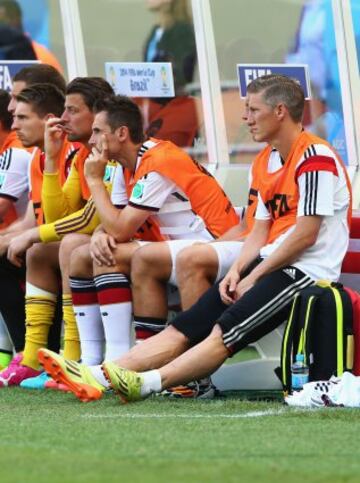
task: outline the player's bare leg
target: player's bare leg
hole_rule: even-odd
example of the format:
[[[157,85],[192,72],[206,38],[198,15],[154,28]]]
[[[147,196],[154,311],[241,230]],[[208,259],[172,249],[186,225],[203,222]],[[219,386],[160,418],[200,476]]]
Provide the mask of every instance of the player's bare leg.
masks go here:
[[[183,249],[179,253],[176,259],[176,271],[177,281],[181,299],[182,310],[186,310],[192,306],[213,284],[216,278],[218,269],[218,260],[217,255],[211,244],[199,243]]]

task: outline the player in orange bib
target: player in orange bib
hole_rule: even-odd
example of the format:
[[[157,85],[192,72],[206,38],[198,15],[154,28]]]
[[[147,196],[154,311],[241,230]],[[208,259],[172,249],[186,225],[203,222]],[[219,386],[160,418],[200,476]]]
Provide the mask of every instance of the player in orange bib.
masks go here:
[[[24,323],[25,317],[23,284],[25,277],[25,267],[18,268],[9,263],[5,255],[9,240],[5,233],[12,230],[17,226],[18,230],[27,228],[27,216],[21,220],[17,219],[14,226],[8,227],[1,233],[0,242],[0,289],[3,296],[0,299],[0,309],[5,320],[15,352],[23,350],[25,329]],[[10,200],[14,202],[16,215],[23,215],[23,211],[26,207],[28,202],[29,182],[29,167],[33,148],[24,148],[15,131],[9,131],[2,143],[3,150],[0,171],[3,181],[0,190],[1,201],[3,205],[9,205]],[[13,78],[11,94],[9,103],[9,96],[6,92],[6,102],[3,106],[4,116],[8,119],[9,127],[11,127],[13,114],[16,106],[15,96],[19,94],[21,90],[33,84],[49,83],[55,86],[63,92],[65,91],[65,81],[61,74],[52,67],[44,64],[34,64],[19,71]],[[58,337],[54,330],[49,333],[49,346],[54,348],[58,347]],[[30,220],[30,227],[32,218],[32,210],[29,210]],[[11,360],[12,350],[8,354],[8,360]],[[8,365],[0,361],[0,367]],[[6,219],[5,224],[10,220]]]
[[[130,99],[119,96],[96,106],[97,112],[93,127],[93,153],[85,165],[88,183],[102,223],[102,230],[94,234],[89,250],[94,260],[94,267],[89,259],[89,253],[79,249],[73,254],[71,266],[71,283],[74,303],[77,307],[78,318],[82,347],[82,358],[91,362],[103,360],[103,330],[105,331],[106,347],[105,359],[112,358],[119,350],[124,351],[129,348],[132,307],[130,284],[128,278],[132,254],[146,241],[151,241],[144,233],[141,241],[133,241],[139,228],[149,223],[159,225],[159,240],[177,240],[190,243],[213,240],[238,223],[238,217],[231,203],[215,179],[201,166],[193,160],[181,149],[170,142],[151,138],[144,141],[141,115],[138,108]],[[124,168],[117,171],[111,200],[106,192],[102,190],[98,181],[102,177],[103,167],[108,157],[115,159]],[[99,334],[96,345],[93,333]],[[81,326],[85,326],[85,334],[81,335]],[[120,212],[113,205],[124,207]],[[99,300],[100,309],[94,301]]]
[[[338,171],[331,158],[337,155],[330,146],[324,140],[304,130],[293,145],[288,157],[286,176],[279,179],[279,169],[269,171],[268,166],[270,158],[270,166],[275,163],[275,168],[281,168],[281,164],[276,164],[277,151],[271,146],[261,151],[254,160],[251,171],[253,182],[250,192],[249,201],[255,192],[262,194],[271,211],[273,219],[277,222],[272,224],[267,241],[271,243],[285,233],[295,224],[298,213],[299,191],[297,185],[298,178],[303,174],[309,178],[314,168],[333,171]],[[228,237],[228,241],[218,241],[205,245],[199,245],[183,249],[177,258],[178,283],[183,309],[189,309],[206,291],[213,283],[221,278],[221,272],[228,271],[240,255],[243,247],[244,233],[235,234],[236,238],[242,238],[242,241],[229,241],[235,239],[233,233]],[[192,382],[187,385],[169,389],[166,394],[172,397],[210,397],[213,387],[208,377],[201,381]],[[350,183],[344,166],[339,161],[339,169],[343,170],[343,175],[350,192]],[[135,293],[134,297],[144,300],[143,289],[141,295]],[[257,206],[257,201],[251,202],[251,207]],[[328,273],[323,273],[324,278],[332,276]],[[316,151],[318,156],[310,156]],[[309,160],[304,162],[306,156]],[[294,166],[297,171],[294,173]],[[315,203],[315,197],[312,202]]]

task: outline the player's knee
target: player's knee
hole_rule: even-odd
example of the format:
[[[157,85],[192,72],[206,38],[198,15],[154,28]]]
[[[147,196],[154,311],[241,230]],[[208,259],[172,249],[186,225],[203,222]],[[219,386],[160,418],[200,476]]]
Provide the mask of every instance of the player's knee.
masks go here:
[[[151,260],[151,251],[149,255],[149,250],[145,250],[146,246],[138,249],[132,258],[131,267],[131,277],[132,283],[136,283],[139,279],[143,279],[146,275],[152,272],[152,264],[154,263],[154,259]]]
[[[128,276],[130,275],[130,271],[131,263],[133,256],[134,252],[139,249],[137,243],[121,243],[113,250],[113,254],[115,262],[114,268],[108,267],[102,267],[94,265],[94,270],[96,270],[96,273],[108,273],[112,271],[118,272]]]
[[[151,278],[162,279],[167,276],[171,270],[168,266],[171,261],[170,257],[164,256],[163,258],[161,251],[159,251],[159,247],[151,246],[145,246],[138,249],[133,255],[131,263],[131,277],[132,283],[140,282],[147,278]]]
[[[195,246],[190,246],[192,247],[187,247],[181,250],[177,256],[176,261],[176,267],[178,271],[184,273],[188,274],[196,271],[199,266],[202,266],[202,261],[199,260],[199,254],[201,257],[201,251]]]
[[[183,344],[188,344],[189,342],[189,338],[175,327],[170,324],[164,329],[163,334],[168,336],[168,338],[175,342]]]
[[[44,245],[41,243],[37,243],[33,245],[32,246],[32,247],[27,250],[26,255],[26,261],[27,267],[32,266],[41,265],[39,264],[44,264]]]
[[[92,276],[92,260],[89,249],[89,245],[84,245],[75,248],[71,253],[70,258],[70,273],[69,271],[71,277],[83,277]]]
[[[72,254],[74,250],[85,242],[84,235],[73,234],[69,234],[71,235],[66,235],[63,239],[60,244],[59,255],[60,263],[65,262],[69,263]]]
[[[176,266],[177,278],[179,286],[187,282],[192,279],[200,279],[204,278],[208,279],[213,277],[216,270],[216,264],[211,256],[209,256],[209,251],[207,246],[199,245],[200,246],[195,245],[182,249],[179,253],[176,260]]]
[[[215,344],[214,348],[217,347],[221,352],[225,358],[231,356],[232,352],[231,350],[225,343],[223,335],[223,330],[218,322],[213,328],[208,338],[213,344]]]
[[[221,340],[223,336],[223,332],[221,327],[218,323],[216,324],[215,324],[211,332],[209,337],[216,338],[221,338]]]

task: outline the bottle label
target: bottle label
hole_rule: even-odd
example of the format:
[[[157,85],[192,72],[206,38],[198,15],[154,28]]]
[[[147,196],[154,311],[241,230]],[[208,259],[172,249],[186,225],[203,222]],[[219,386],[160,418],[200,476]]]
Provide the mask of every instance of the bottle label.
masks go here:
[[[295,389],[302,389],[304,385],[305,384],[309,382],[309,378],[308,374],[293,374],[292,377],[292,388]]]

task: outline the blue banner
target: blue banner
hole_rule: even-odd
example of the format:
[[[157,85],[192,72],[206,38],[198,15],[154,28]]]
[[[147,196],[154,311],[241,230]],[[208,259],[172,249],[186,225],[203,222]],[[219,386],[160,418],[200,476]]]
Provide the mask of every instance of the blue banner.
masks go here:
[[[39,61],[0,61],[0,89],[3,89],[9,92],[12,90],[12,80],[16,73],[20,71],[22,68],[27,67],[31,65],[39,63]]]
[[[307,65],[272,64],[237,64],[240,93],[241,98],[245,98],[246,96],[247,85],[253,80],[264,75],[273,74],[281,74],[298,80],[304,92],[306,100],[311,98],[310,86]]]

